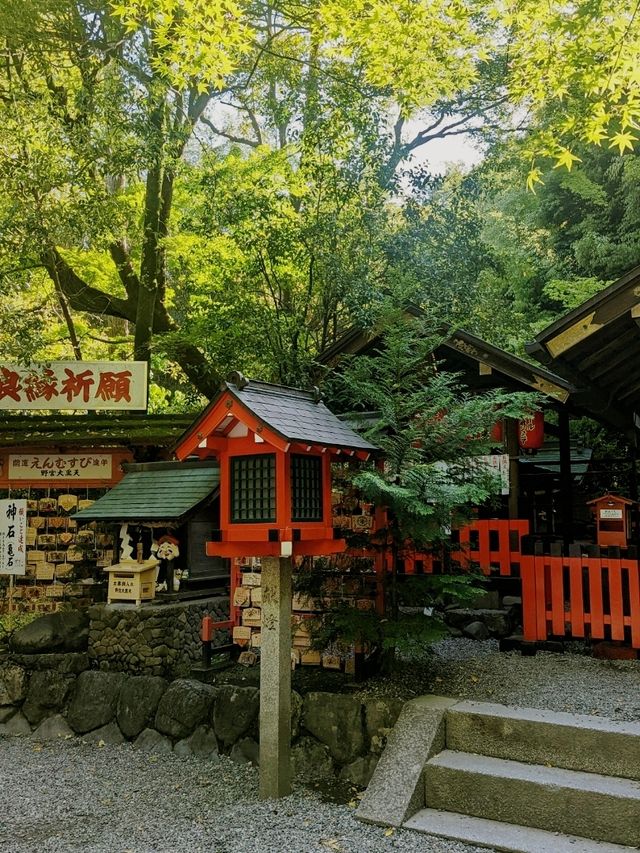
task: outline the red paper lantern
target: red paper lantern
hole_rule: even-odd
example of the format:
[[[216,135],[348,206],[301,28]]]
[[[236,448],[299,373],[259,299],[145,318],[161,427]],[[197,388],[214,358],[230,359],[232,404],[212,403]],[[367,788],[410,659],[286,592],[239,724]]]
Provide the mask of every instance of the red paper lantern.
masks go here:
[[[542,411],[538,411],[528,415],[524,418],[518,421],[518,442],[521,449],[538,449],[542,447],[544,442],[544,415]]]
[[[504,437],[504,433],[503,422],[504,421],[500,420],[495,423],[491,429],[490,434],[490,439],[496,444],[502,444]]]

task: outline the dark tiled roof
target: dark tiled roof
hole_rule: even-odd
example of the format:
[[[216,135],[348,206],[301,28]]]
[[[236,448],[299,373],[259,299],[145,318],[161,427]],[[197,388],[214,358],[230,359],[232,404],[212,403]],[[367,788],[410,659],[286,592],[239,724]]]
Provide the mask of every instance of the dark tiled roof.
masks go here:
[[[231,394],[270,428],[287,440],[344,449],[363,450],[369,452],[377,449],[329,410],[312,392],[251,380],[246,385],[240,386],[227,382],[225,386]]]
[[[76,514],[75,518],[89,520],[118,521],[172,520],[181,518],[211,495],[219,485],[219,465],[214,462],[161,463],[129,464],[126,474],[119,483],[91,507]]]

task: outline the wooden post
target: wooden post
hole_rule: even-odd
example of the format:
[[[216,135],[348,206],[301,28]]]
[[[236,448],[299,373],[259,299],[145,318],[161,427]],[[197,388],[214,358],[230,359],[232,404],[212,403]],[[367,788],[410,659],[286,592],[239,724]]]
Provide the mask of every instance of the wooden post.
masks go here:
[[[12,573],[9,577],[9,613],[11,614],[13,613],[14,597],[14,587],[15,579]]]
[[[565,407],[560,407],[558,415],[560,467],[560,506],[561,528],[564,544],[567,548],[573,537],[573,495],[571,465],[571,454],[569,420],[569,414]]]
[[[262,799],[281,798],[291,793],[290,743],[291,739],[291,615],[292,593],[292,562],[290,557],[262,557],[262,588],[261,666],[260,675],[260,795]]]
[[[518,427],[518,421],[510,417],[505,420],[506,447],[509,458],[509,481],[508,514],[510,519],[517,519],[519,515],[518,502],[519,504],[519,460]]]

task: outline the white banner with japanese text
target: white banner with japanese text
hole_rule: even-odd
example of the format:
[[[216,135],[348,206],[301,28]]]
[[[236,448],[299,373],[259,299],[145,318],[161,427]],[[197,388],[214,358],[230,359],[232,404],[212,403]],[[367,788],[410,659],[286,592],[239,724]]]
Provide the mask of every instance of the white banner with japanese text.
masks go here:
[[[11,481],[27,480],[32,481],[38,479],[48,482],[58,479],[81,481],[110,480],[112,476],[112,458],[111,454],[78,452],[75,453],[26,453],[9,455],[9,467],[8,476]]]
[[[0,362],[0,410],[147,410],[147,362],[97,362],[59,361],[27,367]]]
[[[0,574],[19,575],[26,575],[26,538],[27,516],[27,502],[23,499],[5,499],[0,501]]]

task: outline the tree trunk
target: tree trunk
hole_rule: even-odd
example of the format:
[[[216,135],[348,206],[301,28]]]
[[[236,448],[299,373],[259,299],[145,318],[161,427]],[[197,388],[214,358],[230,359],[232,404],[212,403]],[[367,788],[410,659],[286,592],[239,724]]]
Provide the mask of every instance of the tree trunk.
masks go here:
[[[151,358],[154,316],[160,283],[159,268],[161,259],[159,246],[161,205],[161,194],[163,179],[163,137],[165,104],[163,98],[158,101],[151,114],[150,121],[154,133],[152,138],[153,160],[148,171],[146,184],[140,285],[136,310],[134,344],[134,359],[150,363]]]

